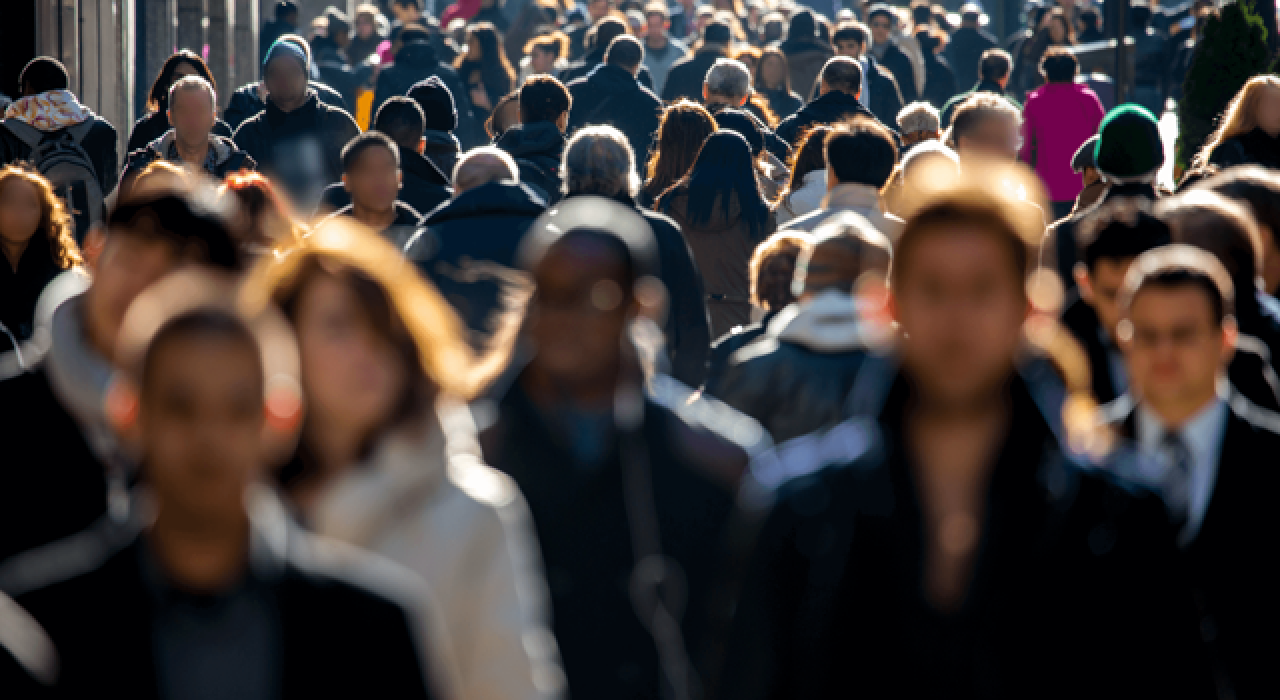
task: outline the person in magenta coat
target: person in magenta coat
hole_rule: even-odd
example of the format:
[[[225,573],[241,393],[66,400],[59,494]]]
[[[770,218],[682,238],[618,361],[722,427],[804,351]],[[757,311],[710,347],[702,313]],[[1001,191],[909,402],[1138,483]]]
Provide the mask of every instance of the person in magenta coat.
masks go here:
[[[1048,82],[1027,96],[1023,114],[1023,141],[1020,158],[1032,166],[1045,184],[1052,202],[1055,220],[1067,215],[1083,186],[1081,175],[1072,170],[1071,163],[1074,154],[1084,142],[1096,133],[1105,113],[1098,96],[1088,87],[1074,82],[1078,69],[1076,56],[1064,50],[1050,49],[1042,60],[1040,69]]]

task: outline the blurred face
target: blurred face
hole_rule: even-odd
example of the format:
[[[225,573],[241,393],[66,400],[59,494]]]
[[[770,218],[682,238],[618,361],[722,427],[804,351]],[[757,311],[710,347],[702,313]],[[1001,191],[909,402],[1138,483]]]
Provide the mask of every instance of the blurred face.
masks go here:
[[[375,29],[375,24],[373,20],[367,17],[362,17],[357,19],[356,24],[357,33],[360,38],[366,40],[370,39],[374,35]]]
[[[1065,25],[1062,19],[1058,18],[1052,18],[1048,25],[1050,38],[1052,43],[1057,44],[1065,43],[1067,34]]]
[[[144,452],[147,477],[161,511],[209,525],[233,523],[243,517],[245,490],[254,480],[264,458],[263,428],[264,422],[262,374],[256,349],[244,340],[221,333],[194,333],[176,336],[161,343],[150,360],[150,372],[141,391],[138,426]]]
[[[174,269],[179,261],[174,246],[162,240],[121,233],[107,236],[94,273],[93,284],[84,296],[85,320],[90,340],[104,357],[112,358],[120,325],[129,306],[141,292]]]
[[[906,264],[894,272],[897,277],[893,294],[893,312],[905,335],[902,348],[904,366],[915,380],[921,392],[942,403],[961,405],[974,401],[998,389],[1012,373],[1028,306],[1021,277],[1015,273],[1011,254],[995,236],[969,225],[930,232],[917,242]]]
[[[1263,92],[1257,108],[1257,117],[1259,128],[1272,137],[1280,136],[1280,88],[1274,87],[1267,87]]]
[[[533,273],[537,290],[530,312],[529,334],[538,351],[534,363],[547,377],[558,384],[573,387],[613,380],[616,376],[620,352],[620,344],[630,311],[620,287],[626,271],[612,251],[596,240],[571,238],[554,244]]]
[[[289,58],[278,58],[269,63],[265,71],[264,83],[271,98],[279,104],[292,104],[300,101],[305,97],[307,88],[307,76],[303,67],[300,62]]]
[[[871,19],[869,25],[873,39],[876,44],[884,44],[889,40],[893,24],[889,18],[882,15],[878,15]]]
[[[589,14],[593,23],[606,15],[610,8],[610,4],[609,0],[592,0],[587,6]]]
[[[24,246],[29,242],[38,229],[41,217],[41,207],[40,194],[35,185],[19,177],[11,177],[0,189],[0,240],[5,247]],[[15,265],[17,261],[9,261]]]
[[[389,149],[377,145],[368,147],[361,152],[349,171],[342,176],[347,190],[351,193],[353,203],[360,207],[379,212],[384,212],[392,208],[399,191],[400,173],[395,159]]]
[[[1120,313],[1117,302],[1119,292],[1123,285],[1124,279],[1133,258],[1119,260],[1099,259],[1095,264],[1094,269],[1088,273],[1085,283],[1080,286],[1082,296],[1096,312],[1104,329],[1114,340],[1117,326],[1120,320]]]
[[[408,374],[390,341],[375,330],[353,291],[336,277],[318,274],[304,289],[299,300],[295,322],[301,359],[302,382],[310,413],[322,425],[341,425],[367,436],[391,416]]]
[[[852,58],[859,58],[862,53],[862,44],[854,40],[848,39],[844,39],[837,42],[835,47],[836,51],[836,55],[844,56]]]
[[[775,311],[780,310],[793,302],[795,298],[792,293],[792,282],[794,277],[796,257],[795,251],[785,254],[775,255],[768,260],[761,271],[761,278],[758,285],[758,292],[762,302],[768,302],[770,310]]]
[[[191,90],[185,89],[174,93],[169,109],[169,119],[175,131],[176,138],[183,143],[197,143],[207,139],[215,124],[215,107],[209,94],[202,90]]]
[[[967,134],[957,140],[957,152],[963,158],[977,158],[1011,162],[1016,160],[1021,146],[1018,122],[1011,116],[992,116],[983,120]]]
[[[772,89],[777,88],[782,85],[784,78],[784,72],[783,63],[781,59],[775,56],[770,56],[762,59],[761,74],[762,80],[764,87]]]
[[[1132,302],[1128,315],[1132,333],[1130,338],[1121,337],[1128,364],[1131,384],[1140,395],[1154,406],[1198,403],[1214,396],[1216,378],[1229,359],[1233,343],[1213,314],[1211,304],[1205,293],[1196,287],[1180,286],[1171,288],[1150,287],[1138,293]]]
[[[554,67],[556,55],[554,51],[543,50],[539,48],[535,48],[531,55],[531,66],[535,74],[550,74],[554,71]]]
[[[646,18],[647,25],[646,30],[646,35],[655,37],[663,34],[665,30],[665,20],[662,15],[654,13],[655,14],[649,14]]]

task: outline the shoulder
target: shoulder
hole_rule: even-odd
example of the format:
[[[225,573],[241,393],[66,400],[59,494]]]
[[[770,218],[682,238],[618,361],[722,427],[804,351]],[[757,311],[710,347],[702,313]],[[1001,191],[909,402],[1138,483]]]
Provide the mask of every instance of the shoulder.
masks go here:
[[[1232,417],[1248,427],[1250,432],[1260,439],[1270,443],[1280,443],[1280,416],[1251,402],[1237,392],[1233,391],[1228,402]]]
[[[312,600],[324,606],[342,606],[349,613],[357,617],[368,611],[398,609],[404,612],[422,613],[419,607],[426,594],[421,582],[413,573],[388,559],[336,540],[307,533],[293,525],[289,526],[286,560],[287,574],[291,586],[301,589],[310,589],[320,600]]]
[[[0,589],[21,602],[29,600],[70,600],[74,597],[96,589],[106,566],[123,555],[127,549],[137,541],[139,529],[134,524],[118,524],[108,517],[104,517],[91,527],[79,533],[18,555],[5,561],[0,570]]]
[[[326,103],[321,101],[317,103],[317,108],[320,109],[326,120],[329,125],[334,128],[350,128],[359,131],[358,125],[349,113],[345,110]]]
[[[93,124],[90,130],[90,136],[95,133],[106,135],[110,135],[111,138],[115,138],[117,132],[114,126],[103,117],[94,115]]]
[[[762,503],[775,502],[792,510],[807,510],[797,506],[818,496],[826,497],[848,479],[861,482],[874,478],[882,469],[884,461],[879,428],[872,419],[854,417],[826,430],[788,440],[760,454],[751,462],[748,480],[744,482],[744,499]],[[883,502],[884,487],[877,489],[856,489],[866,496],[876,495],[871,502]]]
[[[699,396],[680,382],[664,375],[655,375],[650,383],[649,397],[653,405],[670,416],[680,426],[694,433],[712,438],[728,450],[739,452],[743,456],[750,457],[768,448],[771,443],[769,436],[756,421],[719,401],[704,395]]]

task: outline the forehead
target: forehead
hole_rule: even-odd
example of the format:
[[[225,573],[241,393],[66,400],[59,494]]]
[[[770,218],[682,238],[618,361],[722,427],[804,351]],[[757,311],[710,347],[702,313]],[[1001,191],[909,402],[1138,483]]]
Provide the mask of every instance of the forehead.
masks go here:
[[[160,336],[147,353],[144,370],[144,392],[179,388],[212,396],[259,388],[263,380],[260,360],[257,348],[251,339],[239,333],[226,330],[197,329],[174,332]]]
[[[1021,274],[1016,272],[1013,252],[999,233],[974,223],[958,223],[950,226],[937,225],[916,232],[914,241],[910,243],[909,254],[896,256],[894,275],[901,280],[916,268],[927,267],[930,274],[917,276],[921,280],[940,274],[963,275],[977,275],[988,274],[995,269],[1005,271],[1012,277],[1021,278]]]
[[[593,236],[571,235],[563,237],[551,245],[535,268],[535,275],[540,286],[546,284],[569,286],[593,282],[602,279],[612,279],[621,281],[625,274],[625,262],[619,251],[600,239]]]
[[[202,87],[192,86],[187,86],[174,91],[170,101],[171,106],[175,106],[181,100],[189,101],[193,99],[198,99],[201,104],[213,104],[213,97],[207,90]],[[184,94],[189,97],[183,98]],[[192,99],[193,94],[196,97]]]
[[[1149,325],[1195,323],[1204,322],[1216,325],[1213,309],[1213,304],[1207,292],[1194,284],[1180,284],[1176,286],[1148,285],[1143,287],[1134,295],[1129,308],[1129,316],[1135,325]]]

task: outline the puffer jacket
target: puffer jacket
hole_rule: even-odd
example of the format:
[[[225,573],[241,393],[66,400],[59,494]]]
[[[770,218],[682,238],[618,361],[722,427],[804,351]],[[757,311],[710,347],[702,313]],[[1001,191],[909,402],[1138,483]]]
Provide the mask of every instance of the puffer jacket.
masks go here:
[[[709,220],[692,224],[689,215],[689,196],[686,190],[678,189],[662,199],[662,211],[678,223],[693,253],[707,297],[712,337],[719,337],[735,326],[748,324],[751,316],[749,262],[756,246],[774,232],[777,224],[772,211],[754,233],[742,213],[737,197],[733,194],[727,217],[718,197],[713,204]]]
[[[778,443],[839,423],[847,396],[867,355],[864,327],[857,314],[855,298],[843,292],[828,289],[809,300],[791,305],[777,314],[760,337],[731,355],[723,372],[707,383],[706,392],[760,422]]]
[[[776,208],[776,214],[779,226],[784,226],[789,222],[796,218],[804,216],[821,208],[823,201],[827,194],[827,171],[823,168],[806,174],[802,179],[801,187],[785,195]]]
[[[309,513],[316,532],[374,551],[420,574],[443,616],[443,628],[428,629],[428,647],[441,647],[449,673],[438,674],[450,690],[443,696],[473,700],[509,700],[559,697],[565,682],[549,626],[548,594],[537,540],[524,498],[511,478],[483,464],[467,407],[441,399],[422,430],[394,434],[381,440],[367,461],[351,469],[326,489]]]

